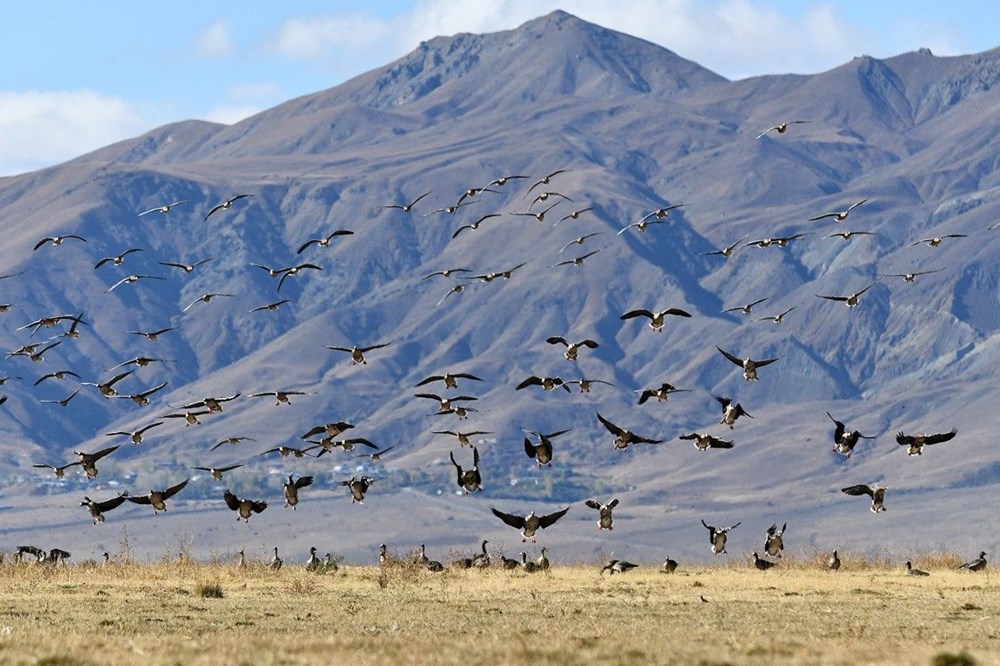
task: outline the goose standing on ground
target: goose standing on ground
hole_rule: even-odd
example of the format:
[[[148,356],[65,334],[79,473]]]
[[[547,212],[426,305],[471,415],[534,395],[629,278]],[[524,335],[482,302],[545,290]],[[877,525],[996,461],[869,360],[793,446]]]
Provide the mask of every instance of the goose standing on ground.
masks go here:
[[[245,554],[245,550],[241,548],[238,552],[239,558],[237,565],[239,569],[246,569],[247,565]]]
[[[709,434],[705,434],[694,432],[687,434],[683,434],[678,437],[681,439],[690,440],[694,440],[694,447],[701,451],[705,451],[710,448],[732,449],[734,445],[733,441],[722,440]]]
[[[885,493],[888,487],[879,485],[871,486],[864,484],[853,485],[842,489],[842,492],[851,496],[857,496],[866,495],[872,498],[872,505],[870,510],[875,513],[888,510],[883,506]]]
[[[527,573],[535,573],[539,571],[538,565],[535,562],[527,560],[527,554],[523,550],[520,554],[521,558],[521,565],[523,570]]]
[[[549,569],[550,565],[549,560],[547,556],[548,548],[547,546],[543,546],[541,550],[540,556],[537,558],[536,563],[539,569],[540,570],[545,571]]]
[[[551,514],[538,516],[533,510],[526,516],[517,516],[500,511],[494,507],[491,508],[492,513],[499,518],[506,524],[517,529],[521,530],[522,538],[522,542],[526,542],[530,538],[533,544],[536,542],[536,533],[538,529],[542,529],[552,525],[567,513],[570,507],[568,505],[566,508]]]
[[[244,499],[240,499],[227,489],[224,493],[223,499],[228,507],[237,513],[237,520],[243,519],[247,524],[252,513],[262,513],[267,507],[267,502]]]
[[[910,560],[905,561],[906,571],[906,575],[917,576],[929,576],[928,572],[918,569],[912,567],[912,564]]]
[[[456,470],[457,483],[463,490],[463,494],[470,494],[475,492],[481,490],[481,476],[479,470],[479,456],[477,447],[473,446],[473,468],[465,470],[456,462],[452,451],[450,454],[450,459]]]
[[[789,129],[790,125],[809,123],[809,120],[793,120],[777,124],[763,131],[754,138],[760,139],[770,132],[775,131],[779,134],[784,134]]]
[[[490,568],[491,560],[486,547],[488,540],[484,539],[481,541],[480,552],[473,555],[471,565],[475,568]]]
[[[321,565],[321,561],[317,555],[317,548],[313,545],[309,550],[309,556],[306,562],[305,567],[306,571],[313,572],[317,571]]]
[[[604,571],[609,571],[611,576],[616,573],[621,574],[638,567],[639,565],[624,560],[612,559],[602,568],[600,573],[602,576]]]
[[[758,570],[765,571],[775,566],[777,563],[770,561],[766,560],[759,557],[757,552],[753,551],[752,557],[754,565]]]
[[[726,552],[725,548],[728,534],[728,532],[739,526],[742,522],[738,522],[730,527],[720,528],[708,525],[702,518],[701,522],[703,526],[709,530],[710,534],[710,541],[713,554],[718,555]]]
[[[826,564],[828,569],[835,571],[840,569],[841,563],[837,550],[834,550],[831,555],[827,560]]]
[[[150,490],[148,494],[144,496],[134,497],[130,496],[126,498],[129,501],[138,504],[152,505],[154,517],[160,511],[165,512],[167,509],[165,501],[170,498],[184,488],[191,479],[187,479],[175,485],[163,490]]]
[[[276,545],[274,548],[274,554],[272,559],[269,564],[269,568],[274,571],[278,570],[282,567],[283,561],[278,554],[278,548]]]
[[[716,345],[717,350],[725,357],[734,364],[741,367],[744,372],[743,374],[745,381],[759,381],[757,370],[782,358],[781,357],[759,360],[755,360],[748,356],[742,360],[729,352]]]
[[[929,435],[924,433],[917,435],[906,435],[901,431],[896,435],[896,440],[899,445],[908,446],[908,456],[917,456],[922,455],[922,448],[926,445],[931,445],[951,440],[957,435],[957,429],[953,428],[950,432]]]
[[[619,499],[615,498],[606,504],[601,504],[599,501],[592,499],[585,501],[585,505],[600,512],[598,525],[599,529],[613,530],[613,510],[619,503]]]
[[[678,565],[677,561],[672,559],[668,555],[664,561],[661,567],[661,572],[671,574],[675,572]]]
[[[754,417],[744,410],[740,403],[733,403],[732,399],[728,397],[716,396],[712,396],[722,407],[722,416],[718,424],[728,425],[730,429],[734,429],[735,422],[741,415],[753,419]]]
[[[520,560],[512,558],[508,558],[501,553],[501,567],[505,570],[510,571],[515,569],[522,564]]]
[[[866,436],[862,434],[857,430],[848,433],[845,424],[833,418],[829,412],[826,412],[828,417],[835,423],[835,428],[834,439],[835,447],[831,450],[842,454],[849,459],[855,447],[860,439],[876,439],[872,436]]]
[[[292,474],[290,474],[287,481],[283,484],[285,507],[290,507],[295,510],[299,500],[298,491],[303,488],[310,486],[314,480],[314,476],[301,476],[297,479],[294,479]]]
[[[784,523],[780,530],[777,527],[776,523],[767,529],[764,549],[766,553],[772,557],[776,557],[781,558],[784,547],[783,540],[783,536],[788,523]]]
[[[656,313],[646,309],[638,309],[627,312],[620,316],[620,320],[626,320],[641,316],[649,318],[649,327],[655,331],[660,332],[665,324],[665,317],[669,315],[689,318],[693,316],[686,311],[678,308],[670,308]]]
[[[987,566],[986,551],[981,551],[977,559],[965,563],[959,566],[958,569],[964,569],[976,572],[983,570]]]
[[[664,440],[658,440],[646,438],[629,431],[618,426],[609,421],[597,413],[597,418],[608,431],[615,436],[613,443],[616,449],[624,451],[631,444],[639,443],[660,444]]]

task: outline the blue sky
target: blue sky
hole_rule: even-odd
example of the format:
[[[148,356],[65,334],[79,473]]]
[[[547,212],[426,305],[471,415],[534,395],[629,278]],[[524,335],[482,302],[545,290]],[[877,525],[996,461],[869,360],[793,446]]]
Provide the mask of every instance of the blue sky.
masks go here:
[[[827,2],[780,0],[631,0],[627,3],[608,0],[499,0],[491,2],[456,0],[238,2],[215,0],[160,2],[51,0],[41,3],[7,3],[4,8],[5,33],[0,48],[5,66],[0,74],[0,175],[9,175],[55,164],[118,140],[135,136],[165,123],[194,118],[230,123],[291,98],[332,87],[355,75],[387,63],[434,36],[509,29],[558,7],[593,22],[655,42],[732,79],[768,73],[812,73],[830,69],[861,53],[881,58],[927,46],[937,55],[972,53],[1000,46],[1000,4],[993,0],[878,0]]]

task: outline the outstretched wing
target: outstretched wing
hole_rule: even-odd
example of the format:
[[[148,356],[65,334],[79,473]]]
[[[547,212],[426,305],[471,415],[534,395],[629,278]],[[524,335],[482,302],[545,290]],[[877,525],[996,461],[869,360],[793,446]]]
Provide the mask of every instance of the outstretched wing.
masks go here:
[[[932,435],[928,435],[925,439],[924,444],[929,445],[952,440],[957,434],[957,429],[953,428],[949,433],[941,433]]]
[[[626,432],[621,428],[612,423],[597,413],[597,417],[599,420],[610,433],[616,436],[621,436]]]
[[[870,497],[874,497],[874,492],[872,488],[864,483],[852,486],[842,488],[842,492],[848,495],[855,496],[859,496],[866,495]]]
[[[590,508],[597,510],[601,510],[601,505],[598,501],[591,499],[585,501],[585,505]]]
[[[183,480],[184,481],[164,490],[161,494],[162,498],[165,500],[171,497],[184,488],[188,483],[190,479]]]
[[[567,513],[570,507],[567,506],[565,509],[554,513],[538,517],[540,528],[545,528],[555,523],[559,519]]]
[[[491,507],[492,513],[499,518],[506,524],[517,529],[523,529],[524,525],[524,517],[511,515],[498,510],[494,507]]]
[[[227,489],[224,493],[223,498],[226,504],[231,510],[236,511],[239,509],[239,499],[231,492]]]
[[[739,367],[743,367],[743,361],[732,354],[724,350],[720,347],[716,346],[718,351],[723,354],[726,358]]]

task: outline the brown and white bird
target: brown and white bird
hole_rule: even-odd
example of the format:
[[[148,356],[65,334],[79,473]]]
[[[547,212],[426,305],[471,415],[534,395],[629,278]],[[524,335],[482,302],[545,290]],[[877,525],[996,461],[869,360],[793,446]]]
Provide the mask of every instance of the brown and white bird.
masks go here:
[[[290,396],[300,395],[314,395],[314,393],[294,390],[277,390],[273,391],[267,391],[248,394],[248,397],[264,397],[269,396],[274,397],[276,401],[275,404],[279,406],[283,404],[287,405],[291,404]]]
[[[767,248],[773,246],[784,248],[787,247],[790,242],[803,238],[810,233],[798,233],[793,235],[785,237],[769,237],[751,241],[747,244],[760,248]]]
[[[777,527],[776,522],[767,529],[764,548],[765,552],[772,557],[776,557],[781,558],[784,547],[783,540],[783,535],[787,527],[787,523],[784,523],[780,530]]]
[[[906,569],[906,575],[915,576],[929,576],[930,574],[926,571],[914,568],[911,561],[907,560],[905,563]]]
[[[676,204],[666,207],[657,209],[645,215],[638,221],[630,224],[618,231],[617,234],[621,235],[629,229],[635,227],[639,232],[644,232],[649,224],[664,223],[667,218],[670,211],[685,205],[686,204]]]
[[[759,557],[758,553],[755,550],[751,556],[755,567],[759,570],[764,571],[768,570],[776,565],[777,563]]]
[[[755,360],[748,356],[742,360],[729,352],[725,351],[720,347],[716,346],[717,350],[724,356],[734,364],[742,368],[745,381],[759,381],[757,370],[778,360],[782,357],[759,360]]]
[[[224,501],[229,508],[237,513],[237,520],[243,519],[247,524],[250,516],[254,513],[262,513],[267,507],[267,502],[247,499],[240,499],[228,489],[225,489],[223,497]]]
[[[884,506],[884,499],[885,493],[888,487],[877,484],[873,487],[866,484],[859,484],[840,489],[844,493],[851,496],[859,496],[866,495],[872,498],[871,512],[877,513],[888,510]]]
[[[747,234],[732,244],[713,251],[698,253],[702,256],[711,256],[718,255],[727,258],[731,256],[742,242],[745,241],[749,234]]]
[[[728,397],[718,396],[712,396],[722,407],[723,412],[719,422],[721,424],[727,425],[730,429],[734,429],[735,422],[741,415],[753,419],[754,417],[744,410],[740,403],[734,403],[732,399]]]
[[[385,204],[381,206],[382,208],[393,209],[398,209],[405,213],[410,213],[416,204],[431,193],[431,191],[427,191],[417,197],[408,203],[402,204]]]
[[[660,444],[664,440],[658,440],[646,438],[618,426],[609,421],[597,413],[597,417],[600,422],[609,432],[615,436],[613,443],[616,449],[622,450],[626,450],[630,444],[642,443],[655,444]]]
[[[571,343],[565,338],[558,336],[552,336],[545,339],[548,344],[556,345],[560,344],[565,347],[564,355],[567,360],[576,362],[580,347],[585,347],[589,349],[595,349],[599,347],[598,343],[591,339],[585,339],[578,342]]]
[[[471,438],[475,436],[493,434],[491,431],[466,431],[468,432],[446,430],[444,431],[431,431],[435,434],[443,434],[455,436],[462,447],[471,446]]]
[[[809,123],[809,120],[793,120],[777,124],[763,131],[754,138],[759,139],[772,131],[776,131],[779,134],[783,134],[788,130],[791,125]]]
[[[133,431],[116,431],[105,433],[106,436],[127,436],[134,445],[142,444],[144,435],[148,431],[163,424],[163,421],[156,421]]]
[[[548,433],[543,433],[535,431],[525,430],[524,432],[528,434],[535,435],[539,441],[537,445],[532,443],[528,437],[524,437],[524,448],[526,455],[530,458],[535,459],[539,468],[544,465],[550,466],[553,458],[553,452],[552,439],[568,432],[572,429],[567,429]]]
[[[151,213],[158,212],[163,214],[167,214],[175,207],[190,202],[190,199],[181,200],[175,201],[148,209],[142,212],[138,213],[138,216],[143,216]]]
[[[922,271],[900,274],[877,274],[876,277],[899,277],[905,282],[911,283],[915,281],[916,278],[922,275],[928,275],[940,272],[944,269],[936,269],[934,270]]]
[[[125,257],[129,254],[143,251],[143,248],[129,248],[117,255],[105,257],[97,262],[94,267],[95,270],[108,263],[111,263],[115,266],[121,266],[124,262]]]
[[[100,502],[94,501],[85,496],[83,501],[80,504],[81,507],[87,507],[92,517],[94,526],[105,522],[105,518],[104,513],[110,511],[119,506],[125,501],[127,494],[122,492],[122,494]]]
[[[666,316],[670,315],[690,318],[692,315],[684,310],[676,308],[671,308],[655,313],[645,309],[637,309],[624,313],[619,319],[626,320],[641,316],[650,318],[649,327],[658,332],[661,331],[665,323]]]
[[[283,490],[285,503],[285,507],[291,507],[294,511],[299,501],[298,491],[313,484],[314,476],[301,476],[297,479],[294,479],[294,475],[290,474],[287,481],[283,483]]]
[[[524,379],[516,386],[516,390],[521,390],[530,386],[539,386],[546,391],[550,391],[561,388],[568,393],[570,390],[565,381],[559,377],[540,377],[533,375]]]
[[[359,347],[355,346],[351,347],[335,346],[324,345],[325,348],[335,351],[345,352],[351,354],[352,365],[362,364],[367,366],[367,360],[364,355],[369,352],[378,349],[387,347],[392,343],[381,343],[364,347]]]
[[[107,289],[104,293],[109,293],[114,290],[119,286],[123,284],[133,284],[141,280],[146,279],[165,280],[165,278],[159,276],[140,274],[131,274],[119,280]]]
[[[585,505],[599,512],[599,518],[598,525],[599,529],[608,530],[613,530],[613,510],[619,503],[618,498],[614,498],[609,503],[605,504],[593,499],[589,499],[585,501]]]
[[[925,445],[931,445],[951,440],[957,435],[957,429],[953,428],[950,432],[945,433],[929,434],[922,433],[917,435],[906,435],[902,430],[897,434],[896,440],[899,445],[908,446],[908,456],[917,456],[922,455],[922,450]]]
[[[867,202],[869,199],[866,198],[851,205],[847,208],[843,210],[830,212],[810,218],[809,221],[816,221],[827,218],[834,218],[836,222],[840,222],[846,219],[853,209]]]
[[[223,480],[224,474],[229,471],[243,467],[243,464],[238,464],[222,467],[210,467],[192,466],[192,469],[209,472],[214,481],[219,481]]]
[[[182,309],[182,312],[186,312],[195,305],[202,302],[207,304],[214,298],[221,297],[226,298],[235,296],[233,294],[225,293],[204,293]]]
[[[856,307],[860,302],[860,297],[877,283],[873,282],[860,291],[847,296],[821,295],[817,294],[817,297],[829,300],[843,302],[850,308]]]
[[[349,235],[353,235],[354,232],[346,229],[338,229],[321,238],[313,238],[306,241],[297,249],[296,253],[300,254],[312,245],[325,248],[329,246],[332,239],[340,236]]]
[[[454,389],[458,389],[458,379],[467,379],[471,381],[483,381],[482,379],[474,375],[467,373],[446,373],[439,375],[432,375],[425,378],[415,385],[417,387],[423,386],[427,384],[439,381],[444,382],[445,388]]]
[[[138,497],[130,496],[127,497],[128,501],[138,504],[151,505],[155,516],[158,511],[167,511],[165,501],[175,495],[187,485],[190,480],[189,478],[175,485],[163,490],[150,490],[147,495]]]
[[[94,478],[98,476],[98,471],[96,467],[96,462],[118,449],[120,445],[118,445],[100,450],[94,453],[88,453],[80,451],[74,451],[75,455],[79,456],[79,461],[83,468],[88,478]]]
[[[455,468],[457,484],[463,489],[463,494],[470,494],[482,489],[481,486],[481,475],[479,469],[479,456],[477,447],[473,446],[473,467],[469,469],[463,469],[455,460],[453,452],[449,453],[451,462]]]
[[[862,434],[857,430],[848,433],[844,423],[837,420],[828,412],[826,412],[828,417],[835,423],[834,441],[835,445],[832,451],[842,454],[849,459],[855,447],[860,439],[875,439],[875,436],[866,436]]]
[[[350,490],[352,497],[352,503],[364,504],[364,496],[370,486],[374,483],[374,479],[367,476],[355,477],[349,480],[341,481],[340,484],[346,487]]]
[[[679,439],[693,440],[695,448],[701,451],[705,451],[710,448],[730,449],[734,447],[734,442],[720,439],[709,434],[704,434],[695,432],[679,435]]]
[[[56,246],[60,246],[66,239],[75,239],[83,242],[87,242],[87,240],[81,236],[73,234],[66,234],[68,235],[46,237],[37,242],[33,249],[36,251],[44,245],[49,244]]]
[[[611,559],[602,569],[600,573],[602,576],[604,571],[609,571],[609,575],[612,575],[616,573],[622,574],[632,569],[636,568],[641,565],[618,559]]]
[[[47,464],[33,464],[32,467],[39,468],[51,469],[57,478],[65,478],[65,471],[67,468],[82,464],[80,460],[60,466],[55,466]]]
[[[526,516],[517,516],[503,512],[491,506],[491,512],[506,524],[520,530],[522,535],[522,542],[526,542],[529,538],[535,544],[537,530],[546,528],[552,525],[567,513],[570,507],[545,515],[536,515],[533,510]]]
[[[710,541],[713,554],[718,555],[726,552],[725,548],[729,531],[733,530],[741,524],[741,521],[729,527],[719,528],[709,525],[702,519],[701,524],[708,529],[710,533]]]
[[[765,298],[758,299],[740,306],[737,306],[724,309],[723,312],[741,312],[745,315],[749,315],[755,306],[768,300],[771,297],[763,297]]]
[[[794,310],[798,306],[793,306],[778,314],[765,317],[759,318],[755,321],[770,321],[776,325],[782,323],[785,316]]]
[[[644,389],[637,391],[640,395],[637,401],[639,405],[645,404],[649,399],[654,398],[659,402],[663,402],[667,401],[670,395],[679,392],[690,392],[690,389],[679,389],[664,381],[660,386],[654,388]]]
[[[946,239],[951,238],[963,238],[967,237],[967,234],[947,234],[945,235],[922,239],[910,244],[911,247],[925,242],[929,247],[936,248]]]
[[[986,551],[980,551],[978,558],[960,565],[957,569],[971,570],[969,571],[978,572],[986,568],[987,564],[986,555]]]
[[[211,208],[209,212],[205,215],[204,221],[207,221],[209,217],[218,211],[223,210],[229,210],[236,201],[246,198],[253,198],[254,194],[237,194]]]
[[[597,235],[600,235],[604,232],[593,232],[586,234],[582,235],[570,241],[560,248],[559,253],[561,253],[573,245],[581,245],[588,239],[593,237]]]

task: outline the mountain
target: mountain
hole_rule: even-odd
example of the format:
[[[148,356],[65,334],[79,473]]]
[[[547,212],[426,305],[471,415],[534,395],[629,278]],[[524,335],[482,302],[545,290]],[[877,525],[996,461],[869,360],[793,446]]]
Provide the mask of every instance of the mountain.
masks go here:
[[[0,463],[7,520],[5,549],[32,540],[86,553],[114,547],[123,525],[138,554],[160,555],[180,544],[202,555],[315,546],[367,562],[380,542],[462,550],[485,538],[512,553],[520,544],[488,506],[514,513],[573,507],[542,539],[570,561],[613,550],[632,559],[707,559],[703,519],[712,524],[744,523],[730,538],[734,554],[748,549],[772,521],[789,522],[789,549],[833,548],[899,553],[945,545],[972,553],[997,547],[971,527],[988,520],[1000,473],[988,444],[1000,311],[997,306],[999,165],[991,111],[998,105],[1000,50],[942,59],[924,50],[882,60],[863,56],[823,74],[728,80],[655,45],[555,12],[508,32],[435,38],[401,59],[328,90],[291,101],[230,126],[194,121],[174,123],[48,169],[0,180],[1,274],[0,349],[14,351],[65,332],[70,324],[25,326],[46,317],[83,314],[79,338],[64,337],[37,362],[11,353],[1,362]],[[377,463],[361,456],[368,447],[300,459],[258,454],[280,445],[307,446],[300,436],[315,425],[344,420],[356,426],[346,434],[396,448]],[[171,485],[199,474],[156,519],[128,503],[91,530],[79,501]],[[449,453],[467,467],[473,455],[443,430],[479,430],[483,492],[458,498]],[[116,443],[122,447],[101,461],[98,480],[85,481],[71,467],[62,481],[31,464],[59,465]],[[524,454],[522,430],[572,430],[555,440],[555,464],[541,469]],[[134,367],[115,387],[123,396],[167,383],[144,407],[68,378],[36,379],[66,369],[95,384]],[[220,500],[223,488],[270,501],[269,511],[238,526]],[[911,458],[894,441],[895,433],[946,432],[955,426],[959,436]],[[530,375],[604,380],[589,392],[514,388]],[[849,461],[831,451],[833,425],[827,413],[868,435]],[[583,499],[620,497],[614,533],[598,533]],[[441,414],[421,393],[476,396],[468,421]],[[280,506],[281,481],[291,473],[317,476],[294,513]],[[839,488],[878,481],[890,485],[884,515]],[[171,415],[207,397],[240,395],[193,426]],[[615,449],[596,415],[662,443]],[[668,316],[662,333],[621,315],[633,309],[683,308],[692,318]],[[696,430],[737,442],[732,450],[699,452],[677,436]],[[751,383],[715,347],[741,357],[778,358]],[[377,478],[363,506],[353,506],[340,482],[362,472]],[[727,429],[713,395],[733,397],[753,416]],[[638,406],[636,392],[666,382],[689,391]],[[456,391],[418,381],[446,371],[476,374]],[[571,363],[548,337],[598,341]],[[218,483],[188,467],[245,464]],[[332,348],[385,344],[359,364]],[[452,214],[430,212],[455,205],[466,190],[518,175],[469,198]],[[139,445],[108,434],[154,424]],[[870,286],[855,309],[817,296],[847,296]],[[673,206],[664,220],[618,232],[658,209]],[[353,231],[297,253],[302,243],[339,229]],[[811,219],[865,200],[843,221]],[[250,393],[299,390],[288,405]],[[752,247],[750,241],[798,235],[788,246]],[[267,271],[312,263],[280,283]],[[237,194],[251,194],[206,218],[213,205]],[[40,238],[70,235],[85,237],[37,247]],[[112,367],[140,356],[158,359],[145,366]],[[162,264],[205,260],[190,273]],[[409,214],[384,205],[407,203],[426,193]],[[463,279],[513,269],[508,279]],[[960,233],[932,248],[917,240]],[[742,240],[730,257],[706,254]],[[96,263],[133,247],[119,265]],[[155,342],[133,332],[168,328]],[[139,212],[184,200],[167,214]],[[747,315],[729,310],[766,297]],[[758,320],[791,309],[780,325]],[[785,133],[761,131],[797,119]],[[527,215],[554,204],[542,222]],[[925,272],[912,282],[886,275]],[[470,273],[424,277],[457,267]],[[232,436],[253,440],[211,447]],[[130,274],[148,276],[110,288]],[[579,264],[559,264],[597,250]],[[275,310],[251,311],[286,298]],[[829,236],[847,230],[875,235]]]

